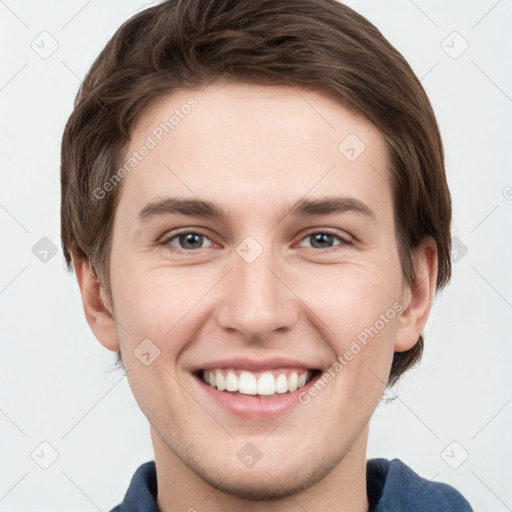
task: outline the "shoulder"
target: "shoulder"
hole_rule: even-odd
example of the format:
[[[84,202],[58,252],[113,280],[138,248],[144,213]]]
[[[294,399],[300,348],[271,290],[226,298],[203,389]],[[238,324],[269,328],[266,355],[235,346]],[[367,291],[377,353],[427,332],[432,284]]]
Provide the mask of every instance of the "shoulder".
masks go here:
[[[132,478],[122,503],[113,508],[110,512],[135,512],[141,510],[148,512],[160,512],[156,504],[157,488],[156,467],[154,461],[149,461],[139,466],[135,472]]]
[[[380,458],[367,460],[367,490],[372,512],[386,512],[390,511],[397,512],[472,512],[472,508],[466,499],[454,488],[447,484],[431,481],[421,477],[399,459],[390,460]]]

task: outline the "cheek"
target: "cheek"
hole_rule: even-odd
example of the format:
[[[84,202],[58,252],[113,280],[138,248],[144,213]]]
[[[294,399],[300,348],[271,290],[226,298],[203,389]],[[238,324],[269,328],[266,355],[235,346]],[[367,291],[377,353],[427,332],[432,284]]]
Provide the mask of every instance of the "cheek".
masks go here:
[[[331,369],[335,377],[335,397],[356,415],[365,415],[365,403],[369,410],[377,404],[387,381],[392,361],[396,329],[401,307],[399,300],[401,295],[401,267],[396,261],[386,265],[367,263],[330,271],[328,292],[325,287],[314,287],[309,280],[303,288],[304,292],[309,289],[307,302],[329,328],[325,332],[333,353],[337,361]]]
[[[112,274],[113,293],[116,306],[117,331],[123,356],[123,363],[132,392],[142,412],[157,425],[165,425],[170,418],[180,419],[176,414],[186,406],[183,390],[177,382],[180,378],[178,363],[180,354],[193,337],[193,328],[190,324],[190,314],[194,311],[193,307],[205,292],[199,281],[180,277],[175,269],[150,268],[132,261],[120,264]],[[144,353],[149,353],[149,361],[144,362]]]
[[[382,337],[388,337],[394,329],[394,321],[396,321],[398,304],[401,294],[402,279],[399,265],[383,268],[373,264],[354,264],[325,271],[319,271],[308,278],[300,280],[300,293],[306,302],[322,320],[331,333],[331,337],[340,349],[344,348],[347,343],[376,324],[382,333]]]
[[[161,349],[165,348],[166,353],[180,350],[172,341],[179,338],[177,334],[182,326],[184,320],[200,297],[205,293],[201,281],[190,276],[184,279],[176,269],[157,269],[131,263],[127,263],[117,267],[112,273],[112,283],[120,343],[126,347],[126,353],[132,352],[136,346],[146,339],[150,339]]]
[[[119,266],[112,275],[114,298],[116,306],[118,325],[117,330],[126,371],[132,369],[130,381],[134,382],[134,395],[138,392],[151,394],[152,389],[169,389],[169,397],[174,395],[173,379],[168,372],[180,380],[181,376],[182,356],[187,354],[187,347],[194,342],[197,336],[204,335],[215,303],[215,287],[219,280],[219,275],[206,267],[154,267],[141,262],[131,261]],[[158,358],[148,367],[143,366],[137,356],[141,351],[143,340],[149,340],[157,347]],[[179,392],[172,400],[180,400]],[[153,400],[153,394],[148,401]]]
[[[392,364],[394,341],[398,315],[394,308],[383,309],[367,303],[364,308],[350,310],[353,316],[347,316],[345,322],[339,322],[337,335],[332,337],[331,345],[335,354],[335,361],[324,375],[329,372],[332,400],[329,405],[323,401],[325,409],[319,413],[326,416],[330,415],[340,422],[340,427],[348,429],[355,423],[365,424],[369,419],[383,394]]]

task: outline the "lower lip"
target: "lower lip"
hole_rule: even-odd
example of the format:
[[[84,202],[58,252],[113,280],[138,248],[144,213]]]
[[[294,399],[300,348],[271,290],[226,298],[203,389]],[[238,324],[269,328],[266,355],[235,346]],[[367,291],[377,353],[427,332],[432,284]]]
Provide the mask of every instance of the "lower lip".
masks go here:
[[[250,419],[274,418],[291,412],[292,408],[302,405],[299,399],[299,395],[306,393],[310,387],[314,386],[320,375],[317,375],[304,386],[293,392],[282,393],[272,397],[263,398],[257,395],[247,395],[243,397],[227,391],[221,391],[203,382],[199,376],[193,376],[203,391],[207,393],[209,397],[225,409],[238,416]]]

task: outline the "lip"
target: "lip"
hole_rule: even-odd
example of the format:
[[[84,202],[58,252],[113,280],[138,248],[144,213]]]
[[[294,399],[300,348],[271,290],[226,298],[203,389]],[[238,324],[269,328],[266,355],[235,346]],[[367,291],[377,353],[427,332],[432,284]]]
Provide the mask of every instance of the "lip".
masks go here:
[[[222,359],[205,362],[204,364],[193,367],[190,371],[195,374],[201,370],[208,370],[224,368],[235,368],[248,371],[257,372],[282,368],[291,368],[308,370],[319,370],[321,367],[312,367],[309,363],[290,358],[278,357],[262,359],[253,359],[245,357],[234,357],[236,358]]]
[[[319,371],[306,385],[294,391],[276,395],[276,396],[263,398],[258,396],[247,395],[247,397],[242,397],[226,391],[221,391],[203,382],[197,372],[193,374],[194,379],[202,393],[206,394],[210,402],[213,400],[219,407],[234,416],[245,419],[258,420],[276,419],[289,414],[294,408],[302,405],[299,399],[299,395],[305,392],[316,383],[321,376],[321,372]],[[214,366],[202,367],[206,369],[218,368],[218,362],[217,361]],[[292,366],[296,367],[298,363],[294,362]],[[282,361],[278,366],[283,366]],[[227,363],[224,360],[222,364]]]

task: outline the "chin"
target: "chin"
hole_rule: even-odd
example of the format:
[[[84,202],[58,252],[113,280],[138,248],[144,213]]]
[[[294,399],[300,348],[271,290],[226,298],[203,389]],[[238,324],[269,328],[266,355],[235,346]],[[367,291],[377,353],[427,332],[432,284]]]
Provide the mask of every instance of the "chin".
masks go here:
[[[219,471],[212,471],[216,464],[213,464],[207,468],[190,468],[203,480],[219,491],[238,498],[255,501],[273,501],[283,499],[297,494],[316,484],[332,471],[338,461],[333,459],[330,453],[322,461],[312,457],[308,461],[301,463],[294,461],[289,457],[281,463],[264,464],[261,460],[253,468],[246,468],[239,465],[226,474],[219,475]]]

